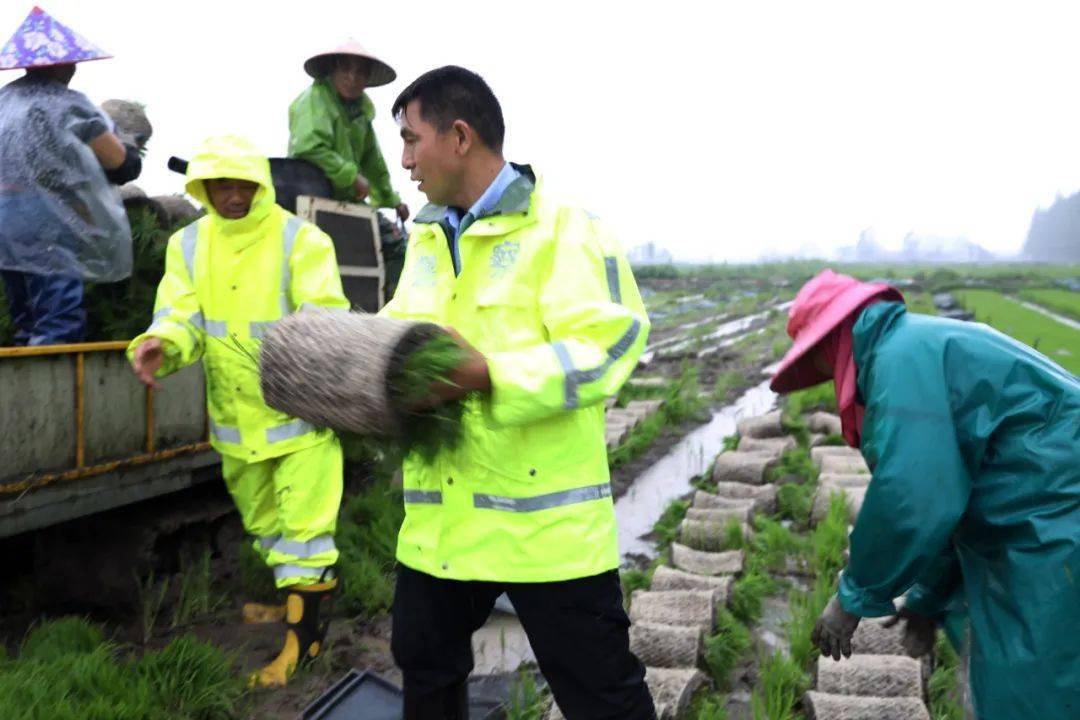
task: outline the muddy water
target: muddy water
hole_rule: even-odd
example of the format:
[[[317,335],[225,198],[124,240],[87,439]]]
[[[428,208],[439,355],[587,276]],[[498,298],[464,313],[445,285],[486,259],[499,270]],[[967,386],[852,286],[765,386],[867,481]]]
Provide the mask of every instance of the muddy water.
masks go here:
[[[666,455],[637,478],[629,489],[615,504],[618,525],[620,553],[624,558],[630,555],[652,555],[654,551],[653,543],[643,538],[651,529],[670,502],[691,492],[690,479],[706,471],[723,447],[723,438],[734,433],[736,421],[742,417],[762,414],[769,411],[775,404],[775,395],[765,382],[750,389],[734,403],[716,412],[709,423],[689,433]]]
[[[639,476],[628,491],[615,504],[619,530],[620,554],[652,555],[655,551],[653,543],[641,538],[649,532],[670,501],[690,492],[690,479],[708,469],[714,458],[723,449],[723,438],[735,432],[735,421],[746,415],[757,415],[769,411],[775,403],[775,395],[769,390],[766,382],[749,390],[733,404],[716,412],[709,423],[688,434],[665,456]],[[519,619],[507,611],[510,605],[503,597],[485,625],[472,636],[475,664],[474,675],[515,671],[523,662],[536,661]]]

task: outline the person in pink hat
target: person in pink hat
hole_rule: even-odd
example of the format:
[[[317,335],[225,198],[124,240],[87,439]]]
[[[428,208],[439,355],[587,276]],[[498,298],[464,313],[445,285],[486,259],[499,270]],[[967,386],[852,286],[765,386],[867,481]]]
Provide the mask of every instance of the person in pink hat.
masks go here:
[[[824,654],[838,660],[851,655],[851,639],[861,618],[888,616],[904,621],[904,646],[915,656],[931,651],[937,627],[947,616],[966,613],[970,628],[970,678],[975,711],[980,720],[1080,716],[1080,380],[1043,355],[986,326],[908,313],[900,293],[888,285],[863,282],[826,270],[806,284],[794,300],[787,329],[795,344],[782,361],[770,385],[782,394],[833,380],[845,441],[862,452],[873,474],[850,539],[850,561],[840,576],[839,588],[815,626],[813,638]],[[905,595],[903,607],[898,613],[893,599]]]
[[[130,230],[121,199],[111,184],[121,184],[137,177],[142,165],[137,149],[125,146],[112,131],[112,122],[82,94],[68,87],[78,63],[110,57],[36,6],[0,51],[0,70],[25,69],[25,75],[0,88],[0,275],[15,329],[14,342],[18,345],[43,345],[80,342],[86,337],[86,315],[83,303],[83,281],[112,282],[130,275],[132,259]]]

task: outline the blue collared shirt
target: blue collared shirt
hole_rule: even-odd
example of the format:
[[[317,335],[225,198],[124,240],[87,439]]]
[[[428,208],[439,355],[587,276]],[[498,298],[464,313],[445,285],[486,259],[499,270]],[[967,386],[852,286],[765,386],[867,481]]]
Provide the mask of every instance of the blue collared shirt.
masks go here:
[[[458,239],[462,231],[463,219],[468,218],[469,222],[465,224],[465,229],[475,220],[490,214],[495,207],[510,184],[521,175],[508,161],[492,182],[464,216],[455,208],[448,208],[445,217],[447,223],[453,231],[451,245],[454,264],[457,272],[461,271],[461,263]]]

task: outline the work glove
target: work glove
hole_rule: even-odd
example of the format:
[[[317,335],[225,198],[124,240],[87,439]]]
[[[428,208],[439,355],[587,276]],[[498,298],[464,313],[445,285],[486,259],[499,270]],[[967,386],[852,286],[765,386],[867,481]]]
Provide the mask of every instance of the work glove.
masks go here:
[[[897,624],[900,620],[906,620],[902,639],[902,644],[908,655],[914,658],[918,658],[931,652],[934,646],[936,635],[936,623],[931,619],[915,612],[905,607],[900,609],[898,613],[883,623],[883,627],[890,628]]]
[[[851,639],[860,621],[860,617],[844,610],[837,596],[833,595],[829,602],[816,623],[811,637],[812,643],[818,647],[824,656],[830,656],[837,662],[841,656],[850,657],[852,652]]]

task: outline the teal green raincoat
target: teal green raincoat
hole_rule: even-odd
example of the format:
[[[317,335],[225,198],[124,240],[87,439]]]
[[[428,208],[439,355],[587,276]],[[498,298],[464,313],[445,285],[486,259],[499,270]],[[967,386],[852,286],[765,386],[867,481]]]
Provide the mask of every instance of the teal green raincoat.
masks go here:
[[[853,329],[858,388],[866,408],[861,450],[874,474],[851,537],[851,560],[841,579],[839,598],[846,611],[868,618],[894,613],[893,599],[908,590],[907,603],[912,610],[942,620],[961,596],[971,621],[971,688],[979,720],[1080,718],[1080,380],[1035,351],[985,326],[910,314],[898,303],[876,303],[863,312]]]

